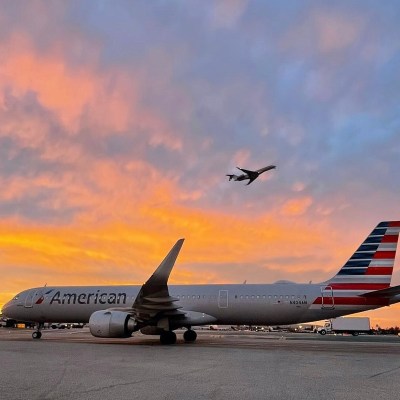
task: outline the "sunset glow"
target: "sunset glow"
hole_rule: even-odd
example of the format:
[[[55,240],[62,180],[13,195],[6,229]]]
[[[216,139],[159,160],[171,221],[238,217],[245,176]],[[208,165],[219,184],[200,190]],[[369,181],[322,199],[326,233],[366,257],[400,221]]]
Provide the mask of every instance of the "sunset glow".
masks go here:
[[[294,3],[234,1],[198,2],[55,2],[17,0],[3,3],[0,9],[0,272],[1,276],[0,307],[20,290],[45,285],[143,284],[179,237],[186,238],[169,283],[271,283],[282,278],[297,282],[322,282],[335,274],[379,221],[400,220],[399,198],[400,120],[398,116],[400,28],[394,10],[396,3]],[[238,172],[237,167],[256,169],[272,164],[278,166],[247,187],[244,182],[228,182],[226,174]],[[372,325],[400,326],[399,305],[365,314],[372,318]],[[398,254],[391,285],[400,284],[400,263]]]

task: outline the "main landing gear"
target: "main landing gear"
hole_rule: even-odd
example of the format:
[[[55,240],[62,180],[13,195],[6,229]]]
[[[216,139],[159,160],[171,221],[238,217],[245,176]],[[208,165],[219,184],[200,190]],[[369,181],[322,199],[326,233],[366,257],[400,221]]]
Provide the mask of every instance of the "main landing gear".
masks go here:
[[[188,329],[188,330],[184,332],[183,337],[186,343],[187,342],[193,342],[195,341],[197,337],[197,333],[193,330],[192,329]]]
[[[160,340],[161,344],[166,345],[175,344],[177,339],[176,336],[175,332],[171,331],[163,331],[160,335]],[[188,329],[188,330],[184,332],[183,337],[185,342],[187,343],[191,343],[195,341],[197,337],[197,333],[193,330],[192,329]]]
[[[35,339],[40,339],[42,336],[41,330],[44,326],[44,323],[39,323],[37,327],[37,331],[36,329],[32,334],[32,338]]]
[[[160,335],[160,340],[161,344],[166,345],[175,344],[176,342],[176,336],[175,332],[171,331],[163,331]]]

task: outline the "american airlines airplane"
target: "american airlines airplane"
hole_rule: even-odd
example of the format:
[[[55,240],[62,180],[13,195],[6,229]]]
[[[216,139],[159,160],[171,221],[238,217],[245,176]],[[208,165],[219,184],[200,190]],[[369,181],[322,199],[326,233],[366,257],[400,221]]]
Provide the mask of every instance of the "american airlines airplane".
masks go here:
[[[175,329],[186,328],[183,337],[186,342],[194,342],[197,336],[192,326],[211,324],[225,324],[284,325],[316,321],[383,307],[400,302],[400,286],[390,287],[400,227],[400,221],[380,222],[335,276],[322,283],[314,284],[299,284],[283,281],[272,284],[168,285],[169,277],[184,240],[179,239],[147,282],[141,286],[59,286],[32,288],[19,293],[3,307],[3,313],[6,317],[21,321],[37,323],[37,328],[31,336],[39,340],[44,322],[77,322],[88,323],[92,335],[104,338],[125,338],[140,330],[143,334],[160,335],[161,344],[172,344],[176,342]]]

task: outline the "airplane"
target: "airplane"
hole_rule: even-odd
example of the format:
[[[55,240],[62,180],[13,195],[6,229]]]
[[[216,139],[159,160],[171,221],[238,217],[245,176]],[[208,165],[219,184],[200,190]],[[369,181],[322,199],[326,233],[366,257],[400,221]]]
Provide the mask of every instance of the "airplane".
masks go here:
[[[229,177],[229,181],[233,180],[236,181],[248,180],[250,181],[246,184],[248,185],[250,184],[262,174],[262,173],[272,169],[276,169],[276,166],[272,165],[259,169],[255,171],[245,169],[238,167],[237,168],[243,172],[245,173],[240,175],[230,174],[225,175]]]
[[[143,285],[115,286],[47,286],[28,289],[18,294],[3,307],[3,316],[20,321],[34,322],[37,326],[31,337],[38,340],[42,335],[41,331],[45,322],[88,323],[92,336],[103,338],[125,338],[140,330],[143,334],[159,335],[161,344],[173,344],[177,341],[174,329],[185,328],[183,338],[185,342],[195,342],[197,334],[191,327],[202,325],[265,325],[270,326],[295,324],[327,319],[388,306],[400,302],[400,286],[390,286],[400,228],[400,221],[380,222],[349,259],[332,278],[318,284],[281,281],[271,284],[214,284],[192,285],[168,285],[169,276],[185,239],[178,240],[156,270]]]

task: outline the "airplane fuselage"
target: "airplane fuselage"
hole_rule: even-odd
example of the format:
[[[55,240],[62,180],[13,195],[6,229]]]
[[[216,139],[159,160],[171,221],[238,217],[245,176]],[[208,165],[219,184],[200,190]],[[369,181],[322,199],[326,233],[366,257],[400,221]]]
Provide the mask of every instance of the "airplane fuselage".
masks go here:
[[[326,288],[325,284],[311,284],[279,283],[277,284],[238,284],[192,285],[169,285],[170,295],[177,299],[176,304],[187,310],[201,312],[215,317],[215,323],[234,325],[242,324],[265,325],[291,324],[308,322],[350,314],[383,306],[381,299],[364,299],[356,304],[348,304],[341,300],[340,294]],[[88,322],[90,317],[95,311],[109,309],[129,309],[133,304],[142,286],[94,286],[90,287],[76,286],[66,287],[56,287],[34,288],[21,293],[3,307],[3,313],[17,320],[39,322]]]

